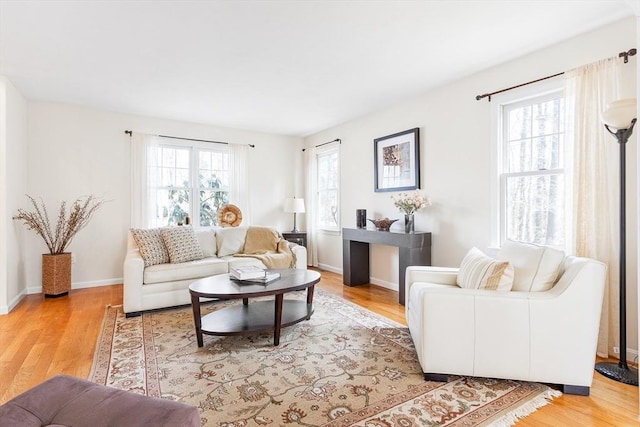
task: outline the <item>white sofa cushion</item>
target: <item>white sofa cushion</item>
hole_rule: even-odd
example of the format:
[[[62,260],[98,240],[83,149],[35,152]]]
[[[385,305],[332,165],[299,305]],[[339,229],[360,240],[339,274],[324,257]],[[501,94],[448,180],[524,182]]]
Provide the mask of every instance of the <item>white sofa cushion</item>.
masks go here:
[[[165,245],[169,254],[170,263],[180,263],[194,260],[203,259],[203,254],[192,226],[177,226],[175,227],[169,227],[161,229],[161,235]]]
[[[194,229],[203,257],[215,257],[217,253],[217,247],[216,243],[215,230],[211,228]]]
[[[244,244],[247,232],[247,227],[227,227],[223,228],[216,229],[217,257],[223,257],[243,252]]]
[[[544,291],[552,288],[561,272],[563,261],[565,256],[564,252],[553,248],[528,243],[518,242],[511,240],[506,240],[500,249],[496,257],[497,259],[509,261],[513,266],[514,270],[514,278],[513,291],[535,292]]]
[[[508,261],[492,259],[473,246],[464,258],[461,263],[457,278],[457,283],[461,288],[494,290],[503,291],[510,291],[513,285],[514,271],[513,267]]]
[[[148,285],[156,283],[166,282],[190,279],[195,280],[199,278],[220,274],[228,273],[228,261],[213,257],[208,258],[175,264],[161,264],[148,267],[144,269],[143,278],[144,285]]]
[[[144,261],[145,268],[146,267],[159,264],[168,263],[170,259],[169,254],[163,241],[160,228],[155,228],[151,229],[132,229],[130,230],[134,240]]]

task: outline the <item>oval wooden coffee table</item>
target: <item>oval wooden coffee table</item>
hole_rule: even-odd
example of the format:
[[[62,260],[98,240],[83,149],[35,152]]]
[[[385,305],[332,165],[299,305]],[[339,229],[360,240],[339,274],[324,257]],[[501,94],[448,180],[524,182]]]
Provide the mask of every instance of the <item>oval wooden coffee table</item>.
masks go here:
[[[217,275],[198,280],[189,285],[198,347],[203,347],[203,334],[223,336],[243,335],[261,332],[274,332],[274,346],[279,345],[281,327],[289,326],[310,318],[313,312],[313,300],[314,286],[321,280],[318,271],[298,269],[286,269],[284,270],[267,270],[280,272],[281,278],[266,284],[252,284],[240,283],[230,279],[228,274]],[[201,317],[200,298],[242,299],[244,304],[222,308]],[[284,299],[284,293],[307,289],[307,301]],[[249,302],[249,298],[263,297],[275,295],[275,301],[270,300]]]

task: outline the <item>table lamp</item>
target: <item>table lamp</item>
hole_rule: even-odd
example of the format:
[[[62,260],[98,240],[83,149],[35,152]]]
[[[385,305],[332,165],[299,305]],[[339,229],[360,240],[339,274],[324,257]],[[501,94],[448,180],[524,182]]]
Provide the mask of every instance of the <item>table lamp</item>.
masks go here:
[[[288,213],[293,213],[294,217],[294,225],[293,230],[290,231],[293,233],[297,233],[299,232],[297,228],[296,217],[297,213],[304,213],[305,211],[304,199],[300,198],[294,198],[290,198],[285,200],[284,211]]]

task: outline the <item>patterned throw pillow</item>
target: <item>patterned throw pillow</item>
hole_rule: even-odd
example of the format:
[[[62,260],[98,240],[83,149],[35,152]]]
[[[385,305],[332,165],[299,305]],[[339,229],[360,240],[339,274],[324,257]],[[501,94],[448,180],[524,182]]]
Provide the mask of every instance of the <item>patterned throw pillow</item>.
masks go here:
[[[170,258],[161,236],[161,228],[155,228],[153,229],[132,229],[130,230],[137,245],[146,267],[158,264],[169,263]]]
[[[203,259],[203,254],[192,226],[177,226],[175,227],[169,227],[162,229],[161,235],[169,254],[170,263],[180,263],[195,260]]]
[[[507,261],[496,260],[487,256],[474,246],[467,254],[462,261],[460,267],[457,278],[457,284],[463,288],[493,290],[506,291],[510,291],[513,286],[514,271],[512,265]]]

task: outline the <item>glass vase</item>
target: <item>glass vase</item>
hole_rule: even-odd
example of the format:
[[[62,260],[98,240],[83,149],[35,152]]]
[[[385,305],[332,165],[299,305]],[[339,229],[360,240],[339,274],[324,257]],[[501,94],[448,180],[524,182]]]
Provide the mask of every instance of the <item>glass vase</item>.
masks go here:
[[[414,223],[414,214],[405,214],[405,233],[413,233],[415,232]]]

